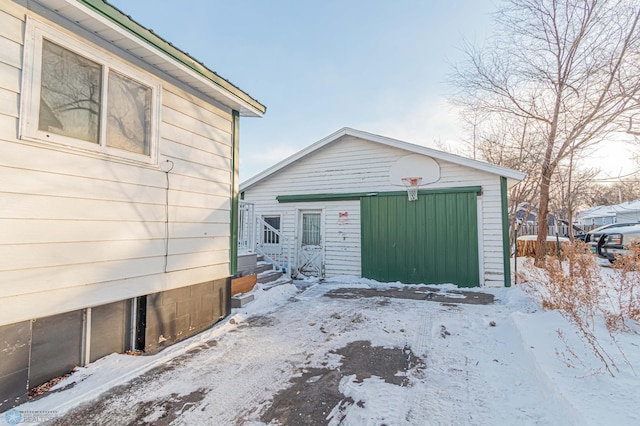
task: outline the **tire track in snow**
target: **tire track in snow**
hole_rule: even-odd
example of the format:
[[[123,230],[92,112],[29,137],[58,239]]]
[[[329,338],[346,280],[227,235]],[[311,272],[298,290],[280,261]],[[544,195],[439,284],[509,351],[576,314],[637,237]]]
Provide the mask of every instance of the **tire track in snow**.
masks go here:
[[[274,394],[290,386],[290,379],[313,367],[338,367],[342,358],[333,351],[357,340],[370,340],[374,346],[403,348],[406,344],[426,362],[424,377],[410,373],[412,386],[404,389],[372,377],[361,383],[345,380],[344,391],[361,400],[363,407],[353,404],[343,424],[428,424],[433,425],[466,424],[550,424],[559,419],[566,419],[561,410],[545,393],[547,389],[526,370],[531,364],[506,312],[495,306],[491,309],[482,306],[464,305],[446,306],[434,302],[378,298],[334,299],[322,295],[335,286],[317,285],[296,296],[296,300],[275,308],[270,313],[244,318],[239,314],[237,328],[221,335],[214,346],[194,351],[169,363],[165,367],[135,381],[103,403],[104,410],[92,424],[129,424],[135,419],[124,414],[157,402],[157,410],[148,413],[147,421],[136,424],[160,424],[163,402],[175,395],[190,395],[203,388],[204,398],[195,402],[182,398],[186,403],[172,409],[179,410],[179,417],[171,424],[198,425],[260,424],[260,413],[271,405]],[[489,319],[497,321],[497,327],[489,327]],[[444,335],[442,325],[450,333]],[[476,352],[481,346],[486,352]],[[486,318],[489,311],[494,317]],[[503,404],[511,409],[501,409]]]
[[[428,380],[425,376],[427,369],[421,373],[421,377],[412,377],[411,384],[412,387],[408,393],[408,397],[404,402],[404,409],[396,417],[397,424],[420,424],[427,415],[430,404],[426,398],[425,389]],[[433,322],[433,318],[429,310],[425,309],[417,309],[419,313],[415,322],[415,327],[407,339],[407,345],[409,345],[415,354],[421,357],[428,368],[430,361],[428,351],[428,341],[431,339],[430,332]]]
[[[190,425],[209,425],[214,418],[216,424],[243,424],[253,421],[258,421],[261,408],[268,404],[273,394],[288,385],[288,379],[296,373],[296,365],[302,364],[306,357],[306,345],[301,342],[293,341],[284,333],[277,331],[284,327],[279,320],[270,325],[253,329],[249,326],[238,331],[237,340],[224,355],[225,362],[211,373],[214,379],[225,384],[234,383],[234,387],[224,386],[217,391],[211,390],[205,400],[209,405],[200,412],[195,411],[184,416],[181,424]],[[251,350],[251,341],[257,347],[271,349],[260,351]],[[286,316],[287,307],[283,307],[283,316]]]

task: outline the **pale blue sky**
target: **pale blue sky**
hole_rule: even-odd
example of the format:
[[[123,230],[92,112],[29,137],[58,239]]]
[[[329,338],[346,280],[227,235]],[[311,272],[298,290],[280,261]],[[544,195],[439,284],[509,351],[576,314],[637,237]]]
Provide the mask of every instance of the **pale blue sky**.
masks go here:
[[[240,133],[241,153],[240,174],[243,181],[299,150],[345,126],[434,147],[437,140],[454,146],[461,138],[457,116],[445,99],[451,90],[445,82],[450,66],[460,55],[458,48],[462,37],[481,43],[487,36],[495,7],[491,0],[327,0],[314,2],[298,0],[249,0],[229,1],[191,0],[180,2],[173,0],[111,0],[110,2],[137,21],[190,54],[268,107],[264,118],[246,118],[242,120]]]

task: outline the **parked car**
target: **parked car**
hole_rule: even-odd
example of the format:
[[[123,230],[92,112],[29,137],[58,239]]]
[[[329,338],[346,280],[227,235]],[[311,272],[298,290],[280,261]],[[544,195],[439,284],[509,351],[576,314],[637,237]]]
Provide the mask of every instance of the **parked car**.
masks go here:
[[[582,240],[584,241],[586,237],[587,232],[583,229],[575,225],[572,225],[573,231],[573,237],[576,239]],[[559,219],[558,222],[568,227],[569,226],[569,222],[567,220]],[[568,233],[564,233],[564,237],[568,238],[569,237]]]
[[[596,249],[597,255],[608,260],[613,263],[617,255],[626,255],[631,254],[630,245],[635,242],[640,243],[640,224],[636,224],[632,226],[616,227],[604,230],[597,244]]]
[[[585,237],[584,241],[587,243],[593,243],[592,247],[595,247],[603,233],[608,230],[621,227],[625,227],[639,225],[635,222],[633,223],[617,223],[604,225],[594,229],[588,232]],[[594,248],[591,250],[595,251]]]

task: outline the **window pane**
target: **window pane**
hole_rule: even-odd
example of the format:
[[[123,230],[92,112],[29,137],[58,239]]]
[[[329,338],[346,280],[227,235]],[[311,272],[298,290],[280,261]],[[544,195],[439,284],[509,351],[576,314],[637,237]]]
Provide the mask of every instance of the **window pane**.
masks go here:
[[[115,72],[110,72],[108,79],[107,116],[107,146],[145,155],[150,155],[150,131],[151,89],[127,77]]]
[[[49,132],[98,144],[101,93],[101,69],[100,65],[47,40],[43,40],[41,88],[38,129],[42,131]]]
[[[272,216],[270,217],[262,217],[265,223],[270,226],[263,226],[263,243],[268,244],[279,244],[279,236],[273,229],[280,231],[280,216]]]
[[[313,213],[314,214],[303,214],[303,220],[302,227],[303,225],[302,240],[302,245],[321,245],[320,223],[321,215]]]

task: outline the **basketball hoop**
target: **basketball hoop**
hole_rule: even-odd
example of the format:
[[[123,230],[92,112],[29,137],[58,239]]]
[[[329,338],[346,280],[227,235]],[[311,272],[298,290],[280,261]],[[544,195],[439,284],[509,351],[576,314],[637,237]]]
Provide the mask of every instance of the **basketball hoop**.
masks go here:
[[[417,200],[418,196],[418,188],[422,180],[422,177],[405,177],[401,179],[406,188],[408,196],[408,201],[413,201]]]

